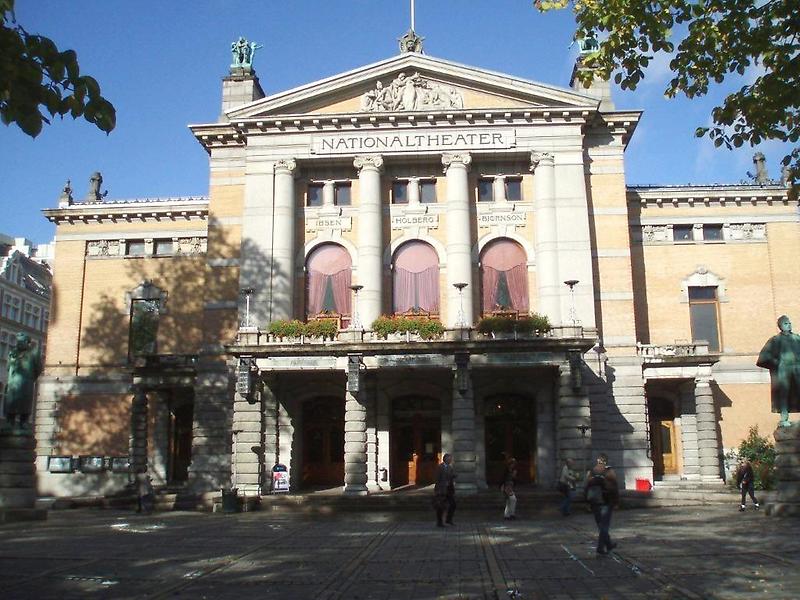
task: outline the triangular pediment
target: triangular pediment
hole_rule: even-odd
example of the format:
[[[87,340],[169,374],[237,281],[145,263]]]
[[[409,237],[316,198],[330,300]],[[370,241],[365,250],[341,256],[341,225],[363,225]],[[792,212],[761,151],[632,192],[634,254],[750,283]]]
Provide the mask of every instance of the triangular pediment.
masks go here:
[[[382,112],[522,109],[547,107],[596,109],[598,103],[596,99],[569,89],[534,82],[511,76],[466,66],[416,53],[407,53],[351,71],[266,97],[226,112],[231,120],[287,115],[318,114],[337,114]]]

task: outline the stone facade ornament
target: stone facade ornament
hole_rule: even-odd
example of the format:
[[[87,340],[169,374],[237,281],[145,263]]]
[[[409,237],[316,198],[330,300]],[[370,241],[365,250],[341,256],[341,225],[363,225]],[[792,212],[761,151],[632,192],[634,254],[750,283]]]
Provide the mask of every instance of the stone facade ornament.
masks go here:
[[[100,192],[103,182],[103,178],[101,172],[94,172],[90,178],[90,184],[85,201],[90,202],[100,202],[108,195],[108,190]]]
[[[731,240],[766,240],[766,236],[767,232],[765,223],[739,223],[737,224],[731,224],[729,228]]]
[[[71,184],[71,182],[68,178],[59,198],[59,208],[69,206],[73,204],[73,198]]]
[[[195,237],[189,238],[178,238],[175,250],[175,254],[188,255],[195,255],[204,254],[207,250],[207,238]]]
[[[256,50],[263,47],[255,42],[249,42],[245,37],[239,37],[239,39],[231,44],[232,59],[231,68],[232,72],[237,71],[252,72],[253,68],[253,62]]]
[[[408,52],[422,53],[422,43],[424,39],[416,34],[413,29],[409,29],[399,40],[399,48],[401,53],[410,53]]]
[[[552,160],[552,155],[549,153],[532,152],[530,156],[531,162],[530,171],[535,174],[536,169],[542,160]]]
[[[455,87],[434,83],[421,77],[418,72],[408,76],[402,71],[390,84],[385,86],[382,82],[378,81],[375,88],[365,93],[361,99],[361,111],[369,112],[412,110],[463,109],[463,98],[461,94]]]
[[[666,225],[644,225],[642,228],[642,239],[644,243],[667,242],[672,240],[672,232],[670,226]]]
[[[288,171],[293,175],[296,171],[297,165],[295,159],[280,159],[275,162],[275,172],[280,170],[284,171]]]
[[[375,156],[356,156],[353,163],[355,168],[359,171],[363,168],[372,168],[382,172],[384,163],[383,158],[377,155]]]
[[[444,153],[441,158],[445,173],[449,167],[454,164],[462,164],[468,169],[472,161],[471,155],[468,153]]]

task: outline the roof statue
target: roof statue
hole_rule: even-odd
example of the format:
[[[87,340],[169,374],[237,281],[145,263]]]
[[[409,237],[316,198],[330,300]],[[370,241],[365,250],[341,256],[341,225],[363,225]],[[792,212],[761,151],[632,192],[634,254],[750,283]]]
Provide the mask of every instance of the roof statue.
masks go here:
[[[89,190],[85,199],[88,202],[100,202],[107,196],[108,192],[107,190],[102,192],[100,190],[103,182],[103,178],[100,172],[94,172],[90,178]]]
[[[73,201],[73,191],[71,185],[71,181],[68,179],[60,195],[59,200],[59,207],[62,207],[72,205]]]
[[[595,52],[599,50],[599,44],[597,40],[594,36],[588,36],[583,38],[579,38],[577,42],[579,46],[579,51],[581,56]]]
[[[361,110],[365,112],[412,110],[463,109],[463,98],[461,94],[455,87],[434,83],[421,77],[418,72],[408,76],[402,71],[388,86],[378,81],[375,88],[362,95],[361,104]]]
[[[422,44],[424,39],[416,34],[413,29],[409,29],[399,40],[399,48],[401,53],[407,53],[412,52],[419,53],[423,52]]]
[[[253,63],[256,50],[263,47],[255,42],[251,42],[243,37],[239,37],[237,41],[233,42],[231,45],[232,58],[231,69],[233,71],[253,72]]]

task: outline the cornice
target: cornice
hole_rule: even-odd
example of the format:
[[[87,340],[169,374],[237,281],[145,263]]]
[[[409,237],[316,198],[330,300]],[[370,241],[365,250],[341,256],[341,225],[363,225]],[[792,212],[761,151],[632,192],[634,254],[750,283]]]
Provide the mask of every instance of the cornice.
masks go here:
[[[790,201],[788,195],[788,189],[782,186],[774,185],[762,187],[750,184],[732,185],[696,185],[674,186],[628,186],[626,193],[628,203],[640,203],[643,208],[650,207],[661,207],[665,205],[679,206],[712,205],[724,206],[728,204],[739,206],[746,205],[766,204],[770,205],[776,203],[788,205],[791,203],[796,205],[798,201]]]
[[[88,203],[77,203],[64,207],[42,210],[43,214],[51,222],[57,224],[121,222],[174,221],[208,220],[208,197],[191,197],[189,198],[179,198],[151,199]]]

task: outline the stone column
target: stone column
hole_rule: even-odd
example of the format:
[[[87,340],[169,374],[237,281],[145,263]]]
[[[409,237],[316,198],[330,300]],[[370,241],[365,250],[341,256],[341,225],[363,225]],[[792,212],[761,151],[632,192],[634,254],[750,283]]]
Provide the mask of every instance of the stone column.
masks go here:
[[[140,387],[136,387],[131,404],[129,451],[130,463],[131,471],[135,473],[143,473],[147,471],[148,447],[148,403],[146,392]]]
[[[278,415],[278,406],[277,397],[275,391],[276,384],[273,378],[266,378],[262,380],[261,389],[261,404],[264,415],[264,457],[265,475],[270,476],[271,470],[274,465],[279,462],[279,438]],[[268,486],[267,481],[263,485]]]
[[[254,377],[253,386],[249,393],[243,394],[238,389],[234,396],[232,424],[232,462],[233,486],[239,488],[239,492],[250,496],[261,494],[262,470],[261,454],[253,452],[252,448],[263,449],[262,424],[262,397],[258,380]]]
[[[379,481],[378,464],[379,460],[378,451],[377,406],[376,397],[377,393],[377,389],[375,377],[364,377],[363,385],[364,385],[363,399],[367,413],[366,418],[367,479],[367,483],[369,491],[376,491],[380,489]]]
[[[418,177],[410,177],[408,180],[407,190],[408,196],[408,205],[411,206],[420,205],[420,186]]]
[[[538,154],[534,152],[531,156],[531,169],[534,173],[536,232],[535,230],[536,276],[538,291],[538,312],[547,316],[554,326],[562,323],[560,294],[564,286],[559,277],[558,258],[558,239],[555,198],[554,159],[552,155],[546,153]]]
[[[683,385],[680,390],[680,405],[682,460],[682,477],[695,480],[700,477],[697,426],[697,418],[695,404],[694,387],[693,382],[688,389]]]
[[[710,377],[700,377],[695,378],[695,398],[699,464],[699,471],[702,480],[721,481],[720,474],[719,445],[715,405],[712,391],[710,385]]]
[[[474,393],[469,366],[469,354],[455,354],[455,362],[452,403],[452,426],[453,454],[456,472],[459,476],[456,480],[456,489],[467,494],[477,493],[475,442],[475,420]]]
[[[360,370],[361,356],[357,354],[350,354],[348,358],[348,373],[347,388],[345,400],[345,446],[344,450],[345,472],[344,493],[360,495],[367,494],[367,459],[366,406],[364,398],[365,394]]]
[[[189,482],[191,490],[199,494],[219,491],[220,487],[230,483],[231,432],[232,428],[232,404],[230,400],[233,390],[231,373],[226,365],[209,362],[199,365],[195,385],[195,397],[193,418],[192,461],[189,470]]]
[[[295,228],[296,224],[295,205],[295,181],[296,163],[292,158],[275,162],[274,240],[272,252],[272,316],[273,320],[284,319],[291,319],[293,315],[295,270]]]
[[[358,283],[363,286],[358,295],[358,315],[365,327],[369,328],[373,322],[382,312],[383,250],[383,237],[381,195],[381,171],[384,163],[381,156],[372,155],[355,157],[354,165],[358,171],[359,181],[358,254]]]
[[[591,427],[591,415],[589,398],[583,382],[583,361],[579,351],[570,351],[568,360],[559,366],[558,377],[558,395],[556,409],[556,416],[558,459],[557,464],[561,465],[566,458],[572,458],[577,465],[591,465],[592,434]]]
[[[503,203],[507,201],[506,195],[505,180],[505,175],[496,175],[493,181],[493,193],[494,201]]]
[[[442,158],[447,180],[446,216],[447,254],[447,326],[453,328],[457,323],[462,301],[465,325],[470,328],[473,323],[473,285],[471,251],[470,193],[468,179],[468,170],[472,159],[469,153],[460,153],[456,154],[444,154]],[[466,283],[467,287],[461,296],[457,289],[452,286],[456,283]]]

